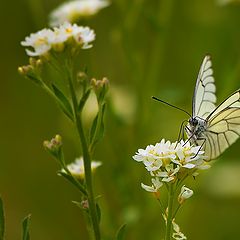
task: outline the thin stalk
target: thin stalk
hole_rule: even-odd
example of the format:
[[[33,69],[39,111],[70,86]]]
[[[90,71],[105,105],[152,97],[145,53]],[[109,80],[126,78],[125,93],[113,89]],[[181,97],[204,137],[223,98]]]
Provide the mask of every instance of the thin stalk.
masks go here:
[[[159,204],[162,215],[164,215],[164,211],[165,213],[164,208],[164,207],[160,199],[158,197],[157,200]]]
[[[182,179],[177,182],[176,189],[177,190],[185,180],[189,175],[188,176],[188,172]]]
[[[179,204],[174,213],[172,218],[174,219],[179,209],[181,208],[182,204]]]
[[[171,183],[169,187],[168,198],[168,205],[167,220],[166,227],[165,240],[171,240],[172,223],[173,215],[173,208],[174,192],[174,185],[172,184]]]
[[[84,166],[85,174],[85,178],[88,196],[89,208],[90,215],[95,238],[96,240],[100,240],[101,238],[98,220],[97,213],[96,205],[93,191],[92,182],[91,161],[87,143],[83,128],[82,122],[81,115],[78,111],[78,103],[74,88],[73,83],[72,71],[68,67],[68,80],[73,106],[75,118],[75,122],[80,140],[83,153]]]

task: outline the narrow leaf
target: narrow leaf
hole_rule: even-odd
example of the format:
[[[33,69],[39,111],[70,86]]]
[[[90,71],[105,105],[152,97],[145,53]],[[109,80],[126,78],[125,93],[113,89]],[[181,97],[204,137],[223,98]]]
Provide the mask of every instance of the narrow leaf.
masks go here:
[[[93,122],[90,134],[90,142],[92,145],[94,147],[98,141],[99,142],[103,137],[104,133],[104,119],[105,105],[104,103],[101,107],[101,108],[98,113]],[[99,123],[99,127],[98,125]]]
[[[3,240],[4,239],[5,225],[5,220],[4,211],[2,198],[0,198],[0,240]]]
[[[22,240],[30,240],[29,228],[30,222],[30,215],[26,216],[28,217],[25,217],[22,223],[22,227],[23,231]]]
[[[93,141],[94,136],[96,131],[97,124],[99,113],[98,113],[94,119],[92,123],[92,124],[90,132],[90,143],[94,142]]]
[[[88,89],[83,95],[80,100],[78,107],[78,112],[80,112],[83,108],[88,98],[91,91],[91,89]]]
[[[126,224],[123,224],[119,229],[117,232],[116,236],[116,240],[123,240],[124,238],[125,233],[126,229]]]
[[[62,176],[63,177],[68,181],[71,183],[85,195],[86,195],[86,190],[85,190],[83,185],[79,182],[75,182],[77,181],[71,176],[64,172],[60,171],[58,171],[58,175]]]
[[[72,203],[73,203],[82,210],[83,210],[87,213],[89,214],[89,209],[88,200],[83,200],[81,203],[77,201],[72,201]]]
[[[53,84],[52,83],[52,87],[55,95],[58,99],[59,101],[59,105],[60,107],[67,116],[72,120],[74,119],[73,114],[72,106],[71,105],[68,99],[67,98],[59,88]]]
[[[27,74],[27,76],[26,77],[34,82],[36,85],[41,86],[42,86],[42,81],[38,78],[37,78],[35,74],[29,74],[31,73]]]
[[[73,203],[82,210],[83,208],[81,203],[77,201],[72,201],[72,203]]]
[[[98,223],[100,224],[101,218],[101,210],[99,204],[96,203],[96,207],[98,219]]]

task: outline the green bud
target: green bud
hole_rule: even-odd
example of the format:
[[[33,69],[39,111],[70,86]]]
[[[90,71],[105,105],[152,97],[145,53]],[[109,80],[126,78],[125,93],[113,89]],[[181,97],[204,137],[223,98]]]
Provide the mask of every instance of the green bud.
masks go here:
[[[24,75],[22,76],[27,76],[29,73],[33,71],[33,67],[30,65],[26,65],[24,66],[18,67],[18,70],[19,74]]]
[[[84,72],[80,71],[79,73],[78,71],[77,77],[78,81],[81,81],[87,78],[87,74]]]
[[[193,194],[193,191],[185,186],[184,184],[181,189],[181,191],[178,197],[178,200],[179,204],[183,204],[186,200],[186,199],[190,198]]]
[[[104,99],[108,90],[109,86],[109,80],[105,77],[101,80],[96,80],[94,77],[91,81],[91,85],[93,88],[97,97],[98,101],[98,102],[102,102]]]
[[[54,138],[49,141],[47,140],[43,142],[43,145],[46,150],[52,155],[57,158],[59,157],[59,154],[61,150],[62,146],[62,139],[60,135],[56,135]]]
[[[89,203],[87,199],[86,200],[82,200],[81,203],[81,207],[86,210],[90,209],[89,208]]]
[[[38,59],[30,57],[29,60],[29,65],[32,66],[33,69],[37,70],[42,66],[43,62],[43,60],[42,59]]]

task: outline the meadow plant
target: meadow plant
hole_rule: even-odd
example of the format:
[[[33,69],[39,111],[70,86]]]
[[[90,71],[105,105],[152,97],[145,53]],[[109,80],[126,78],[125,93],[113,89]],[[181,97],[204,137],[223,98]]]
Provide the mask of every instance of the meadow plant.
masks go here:
[[[32,81],[48,93],[56,102],[63,112],[75,126],[79,137],[82,156],[69,165],[66,164],[64,155],[62,139],[60,135],[56,135],[53,139],[44,141],[43,145],[48,152],[57,160],[60,165],[61,169],[58,174],[64,177],[80,191],[82,198],[82,202],[75,202],[86,214],[87,218],[86,222],[89,222],[90,236],[97,240],[101,239],[99,226],[100,220],[100,208],[97,202],[94,193],[92,181],[92,171],[101,165],[101,163],[93,160],[94,149],[99,140],[103,137],[104,123],[105,101],[109,83],[108,79],[104,78],[100,80],[90,79],[86,73],[75,69],[74,62],[75,58],[80,55],[82,50],[88,49],[92,47],[92,43],[95,39],[95,34],[93,30],[88,27],[84,27],[69,23],[65,23],[53,29],[44,29],[30,35],[21,42],[22,46],[26,47],[26,54],[30,57],[28,65],[19,67],[19,71],[23,76]],[[89,130],[85,129],[83,123],[83,108],[91,93],[95,94],[98,106],[98,111]],[[56,82],[51,80],[47,81],[42,78],[42,71],[44,67],[51,67],[63,76],[61,80],[65,86],[65,92]]]
[[[152,192],[159,203],[162,216],[166,225],[165,236],[165,240],[169,240],[173,238],[179,240],[187,239],[185,235],[181,231],[175,219],[179,209],[181,208],[185,201],[193,195],[193,191],[183,184],[186,179],[190,177],[196,177],[199,173],[200,170],[207,169],[211,166],[205,161],[204,151],[201,150],[201,146],[192,146],[189,141],[183,141],[171,143],[170,141],[166,141],[163,139],[158,143],[148,146],[144,149],[139,149],[133,157],[134,160],[143,164],[151,179],[151,185],[147,185],[141,182],[141,187],[148,192]],[[164,185],[166,187],[168,194],[167,203],[163,203],[161,189]]]

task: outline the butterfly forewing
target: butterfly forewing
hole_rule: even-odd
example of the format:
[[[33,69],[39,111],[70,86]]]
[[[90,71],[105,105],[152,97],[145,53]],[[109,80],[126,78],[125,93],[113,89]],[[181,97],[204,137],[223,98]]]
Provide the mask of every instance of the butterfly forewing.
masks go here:
[[[193,104],[192,115],[193,117],[197,116],[203,118],[203,119],[207,118],[210,113],[215,109],[216,97],[215,95],[216,89],[214,82],[212,66],[210,56],[207,55],[204,59],[201,66],[198,76],[195,88],[193,100]]]
[[[237,91],[230,96],[217,107],[215,106],[216,100],[216,94],[215,96],[216,89],[213,76],[212,64],[211,61],[210,56],[206,56],[203,61],[198,76],[194,93],[192,111],[192,116],[189,121],[189,124],[186,129],[186,132],[191,142],[202,147],[204,149],[207,160],[215,159],[221,154],[240,137],[240,90]]]

